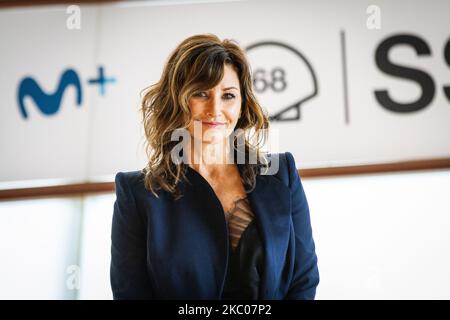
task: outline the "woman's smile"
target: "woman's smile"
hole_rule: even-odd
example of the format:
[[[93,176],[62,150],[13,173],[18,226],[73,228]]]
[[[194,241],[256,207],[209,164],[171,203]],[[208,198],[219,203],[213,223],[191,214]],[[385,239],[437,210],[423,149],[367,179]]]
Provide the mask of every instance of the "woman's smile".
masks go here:
[[[210,128],[220,128],[224,126],[225,126],[226,123],[220,122],[216,122],[202,121],[202,124],[207,127]]]

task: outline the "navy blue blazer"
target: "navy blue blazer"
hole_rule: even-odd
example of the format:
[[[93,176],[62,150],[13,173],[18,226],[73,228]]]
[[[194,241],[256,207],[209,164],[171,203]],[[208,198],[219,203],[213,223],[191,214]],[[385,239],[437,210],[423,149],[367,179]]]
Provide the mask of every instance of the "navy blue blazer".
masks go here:
[[[209,183],[196,171],[189,167],[186,175],[191,183],[179,182],[184,197],[175,201],[167,191],[159,190],[160,199],[144,188],[143,175],[140,171],[117,173],[115,180],[117,198],[114,204],[110,273],[112,290],[114,299],[221,299],[227,268],[229,248],[228,231],[221,203]],[[255,188],[247,195],[263,239],[265,253],[264,268],[260,286],[260,298],[265,299],[314,299],[319,275],[307,199],[291,153],[274,154],[279,157],[279,171],[273,175],[257,175]]]

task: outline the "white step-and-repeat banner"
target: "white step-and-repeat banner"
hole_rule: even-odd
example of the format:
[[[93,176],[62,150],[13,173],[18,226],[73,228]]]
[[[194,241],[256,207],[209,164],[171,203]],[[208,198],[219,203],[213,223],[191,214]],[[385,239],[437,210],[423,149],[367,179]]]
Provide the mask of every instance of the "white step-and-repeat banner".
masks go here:
[[[130,2],[100,5],[71,6],[67,5],[4,9],[0,11],[0,144],[1,152],[0,181],[61,178],[87,181],[113,175],[118,171],[141,169],[145,163],[144,141],[139,106],[141,90],[158,80],[168,55],[186,37],[200,33],[213,33],[222,38],[233,38],[246,49],[252,66],[256,94],[271,116],[272,139],[270,149],[275,152],[288,150],[294,154],[299,168],[322,167],[450,157],[450,1],[268,1],[228,1],[208,3]]]

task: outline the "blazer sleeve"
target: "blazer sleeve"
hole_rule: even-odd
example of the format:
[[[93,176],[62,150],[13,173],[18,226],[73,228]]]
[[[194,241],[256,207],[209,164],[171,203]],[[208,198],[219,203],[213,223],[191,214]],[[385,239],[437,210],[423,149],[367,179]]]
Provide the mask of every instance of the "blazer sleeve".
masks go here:
[[[115,176],[116,194],[116,200],[114,204],[114,208],[112,221],[110,278],[112,291],[114,299],[148,299],[152,298],[150,282],[146,266],[146,228],[142,217],[138,213],[135,200],[131,190],[126,180],[127,177],[125,173],[120,172]]]
[[[315,244],[313,238],[308,202],[296,167],[294,157],[290,152],[286,152],[286,158],[288,166],[289,181],[289,185],[291,192],[292,214],[292,218],[295,235],[295,253],[294,274],[287,294],[286,299],[303,299],[312,300],[315,298],[316,288],[319,283],[319,273],[317,263],[317,257],[315,251]]]

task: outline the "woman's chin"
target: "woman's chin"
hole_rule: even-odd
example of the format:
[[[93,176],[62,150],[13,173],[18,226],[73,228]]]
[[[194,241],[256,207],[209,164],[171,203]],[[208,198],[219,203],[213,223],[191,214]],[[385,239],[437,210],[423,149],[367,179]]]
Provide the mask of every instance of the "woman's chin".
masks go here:
[[[212,145],[217,144],[222,144],[226,141],[224,137],[222,136],[217,136],[213,137],[204,137],[201,139],[195,139],[196,142],[200,142],[203,144],[208,144]]]

